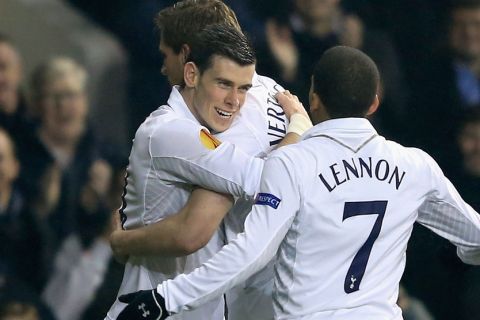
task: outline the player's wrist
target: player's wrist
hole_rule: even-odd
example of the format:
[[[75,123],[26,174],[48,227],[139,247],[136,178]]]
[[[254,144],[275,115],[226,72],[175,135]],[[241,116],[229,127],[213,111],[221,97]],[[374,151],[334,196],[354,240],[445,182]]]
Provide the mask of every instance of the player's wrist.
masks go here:
[[[301,136],[304,132],[311,128],[313,125],[310,119],[305,115],[301,113],[295,113],[290,117],[290,121],[287,129],[287,133],[295,133]]]

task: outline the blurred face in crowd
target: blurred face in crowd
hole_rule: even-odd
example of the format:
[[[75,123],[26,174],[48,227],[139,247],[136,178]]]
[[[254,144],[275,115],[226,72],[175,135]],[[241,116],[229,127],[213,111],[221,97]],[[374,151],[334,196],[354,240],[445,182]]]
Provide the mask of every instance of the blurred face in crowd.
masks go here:
[[[190,109],[197,119],[203,125],[216,132],[222,132],[230,127],[234,118],[238,113],[245,101],[246,95],[252,84],[252,80],[255,69],[255,64],[242,66],[234,61],[225,57],[217,56],[212,57],[212,65],[201,73],[192,61],[185,65],[185,81],[194,91]]]
[[[13,149],[13,142],[4,130],[0,129],[0,191],[4,189],[5,187],[9,187],[17,177],[19,173],[19,164],[14,154]]]
[[[184,53],[182,49],[177,55],[171,47],[166,44],[165,44],[163,40],[160,41],[159,50],[163,58],[163,63],[161,71],[163,75],[167,77],[170,85],[179,85],[183,83],[183,67],[185,62]]]
[[[86,126],[88,111],[88,104],[84,86],[75,73],[69,73],[59,77],[55,78],[45,84],[40,100],[40,106],[42,122],[42,128],[49,137],[58,142],[76,142],[82,135]]]
[[[463,129],[460,135],[459,139],[459,143],[460,149],[464,159],[464,166],[468,173],[480,178],[480,122],[472,122],[466,124]]]
[[[2,319],[5,320],[40,320],[36,307],[32,305],[18,302],[13,302],[8,304],[4,309],[5,309]]]
[[[15,49],[11,47],[8,43],[0,42],[0,110],[9,113],[15,112],[16,108],[16,104],[12,104],[11,101],[17,101],[14,97],[18,94],[18,90],[21,79],[21,63],[20,58]]]
[[[480,7],[478,8],[466,8],[456,9],[452,14],[452,20],[450,30],[450,44],[452,48],[459,57],[459,58],[467,61],[468,62],[480,58]]]
[[[295,0],[295,6],[298,13],[306,19],[310,21],[323,20],[332,16],[337,9],[339,4],[340,0]]]

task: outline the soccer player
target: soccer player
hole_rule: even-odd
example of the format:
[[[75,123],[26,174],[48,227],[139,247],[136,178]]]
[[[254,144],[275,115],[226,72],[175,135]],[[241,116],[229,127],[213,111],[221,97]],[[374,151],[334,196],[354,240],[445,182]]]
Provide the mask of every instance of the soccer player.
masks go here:
[[[217,233],[218,226],[230,206],[228,202],[224,210],[217,210],[211,206],[219,203],[216,199],[217,195],[211,194],[212,198],[207,198],[211,192],[196,189],[186,206],[177,214],[171,211],[169,216],[148,227],[114,232],[111,238],[112,247],[117,254],[142,255],[183,256],[194,253],[208,243],[211,253],[220,250],[221,243],[212,244],[211,238],[218,239]],[[217,135],[220,139],[232,142],[243,151],[252,156],[260,156],[266,154],[275,146],[297,141],[299,135],[292,132],[301,133],[311,125],[306,115],[295,114],[290,125],[281,107],[274,98],[277,93],[281,101],[290,100],[295,101],[295,97],[287,93],[280,93],[284,90],[271,79],[255,74],[252,81],[253,86],[246,94],[245,103],[240,113],[243,121],[236,122],[225,132],[228,136]],[[220,0],[206,0],[198,1],[186,0],[160,11],[155,22],[161,32],[160,50],[164,57],[164,64],[162,71],[168,78],[172,85],[183,83],[183,67],[191,51],[192,34],[212,24],[223,24],[241,30],[233,11]],[[273,287],[273,266],[272,264],[246,281],[243,285],[237,286],[226,294],[230,320],[246,320],[251,318],[245,317],[245,310],[249,311],[252,320],[267,320],[273,318],[273,308],[271,294]],[[227,242],[233,239],[243,230],[244,220],[251,208],[252,201],[240,197],[223,221],[224,229],[220,232],[225,234]],[[225,157],[223,166],[234,167]],[[185,270],[180,267],[175,271],[182,274]],[[290,133],[280,142],[289,128]],[[206,319],[212,319],[212,315],[205,315]],[[292,104],[297,108],[303,108],[298,104]],[[260,180],[259,176],[249,178]],[[158,283],[152,283],[152,288]]]
[[[266,127],[254,128],[249,120],[264,115],[255,107],[242,105],[251,86],[255,67],[255,58],[251,47],[243,34],[235,28],[217,24],[207,27],[192,39],[190,52],[184,68],[184,84],[173,88],[168,104],[159,108],[138,129],[130,157],[124,207],[122,211],[122,222],[127,229],[136,228],[152,223],[180,210],[193,189],[193,184],[210,188],[215,191],[231,194],[237,197],[252,196],[257,189],[264,160],[257,158],[227,142],[221,142],[209,132],[224,132],[221,137],[231,142],[239,139],[248,146],[256,146],[257,153],[264,141],[257,137],[261,131],[265,137]],[[151,288],[161,281],[192,270],[219,250],[223,242],[215,233],[206,246],[194,254],[178,258],[163,256],[131,256],[126,266],[125,275],[120,290],[120,294],[143,288]],[[205,189],[201,196],[193,191],[189,204],[205,211],[205,201],[208,205],[208,211],[213,217],[217,216],[217,209],[222,208],[221,217],[231,206],[231,196],[210,193],[205,200]],[[223,299],[218,299],[201,308],[181,316],[176,319],[223,319]],[[107,315],[107,319],[114,319],[125,305],[117,301]],[[292,108],[284,108],[287,116],[298,112],[307,117],[302,105],[297,105]],[[281,99],[296,99],[288,93],[279,95]]]
[[[465,263],[480,264],[480,217],[461,197],[432,158],[419,149],[406,148],[379,135],[365,117],[375,112],[379,103],[377,95],[379,74],[375,63],[361,51],[346,47],[335,47],[326,51],[315,68],[310,93],[310,110],[315,126],[304,134],[301,142],[274,151],[265,162],[258,197],[253,210],[247,217],[244,232],[201,267],[190,274],[166,281],[153,290],[136,292],[119,298],[129,303],[117,319],[164,319],[169,315],[196,308],[215,297],[261,268],[276,254],[275,273],[274,306],[276,319],[339,319],[402,320],[401,309],[396,305],[399,284],[405,265],[405,252],[414,222],[417,221],[458,246],[458,255]],[[143,318],[137,311],[139,304],[151,313]]]

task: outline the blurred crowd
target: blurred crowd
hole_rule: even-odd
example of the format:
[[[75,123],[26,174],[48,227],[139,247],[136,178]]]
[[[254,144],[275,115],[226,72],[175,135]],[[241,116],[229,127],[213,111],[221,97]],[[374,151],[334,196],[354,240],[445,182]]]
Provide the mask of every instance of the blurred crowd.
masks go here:
[[[48,57],[30,74],[24,74],[22,55],[12,38],[0,30],[0,319],[36,320],[41,319],[102,319],[116,295],[123,273],[122,266],[113,259],[108,240],[111,216],[120,206],[127,157],[122,150],[128,150],[130,145],[116,146],[94,131],[89,113],[96,105],[90,105],[87,87],[89,78],[87,69],[69,56]],[[364,51],[378,64],[382,77],[380,110],[371,120],[382,135],[409,146],[422,148],[434,157],[465,200],[480,212],[480,0],[406,0],[402,1],[356,0],[224,0],[232,7],[257,50],[257,72],[272,78],[299,96],[304,105],[308,104],[308,84],[313,64],[326,49],[339,44],[355,47]],[[406,320],[449,319],[479,319],[480,269],[463,265],[458,259],[454,247],[418,225],[414,230],[407,254],[407,264],[399,301]],[[129,138],[146,116],[164,102],[170,91],[167,81],[160,73],[162,62],[153,21],[156,11],[175,2],[166,0],[117,1],[69,0],[68,5],[117,36],[129,55],[128,103]]]

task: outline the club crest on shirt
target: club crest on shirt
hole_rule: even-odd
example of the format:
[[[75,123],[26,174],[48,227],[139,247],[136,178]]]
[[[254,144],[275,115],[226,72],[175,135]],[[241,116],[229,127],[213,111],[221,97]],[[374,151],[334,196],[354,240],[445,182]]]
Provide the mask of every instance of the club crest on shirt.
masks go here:
[[[205,129],[201,129],[200,134],[200,140],[203,145],[208,149],[213,150],[218,147],[221,143],[221,141],[216,138],[212,135]]]
[[[282,200],[272,194],[266,193],[259,193],[256,198],[255,204],[258,205],[266,205],[271,207],[275,209],[277,209],[281,201]]]

